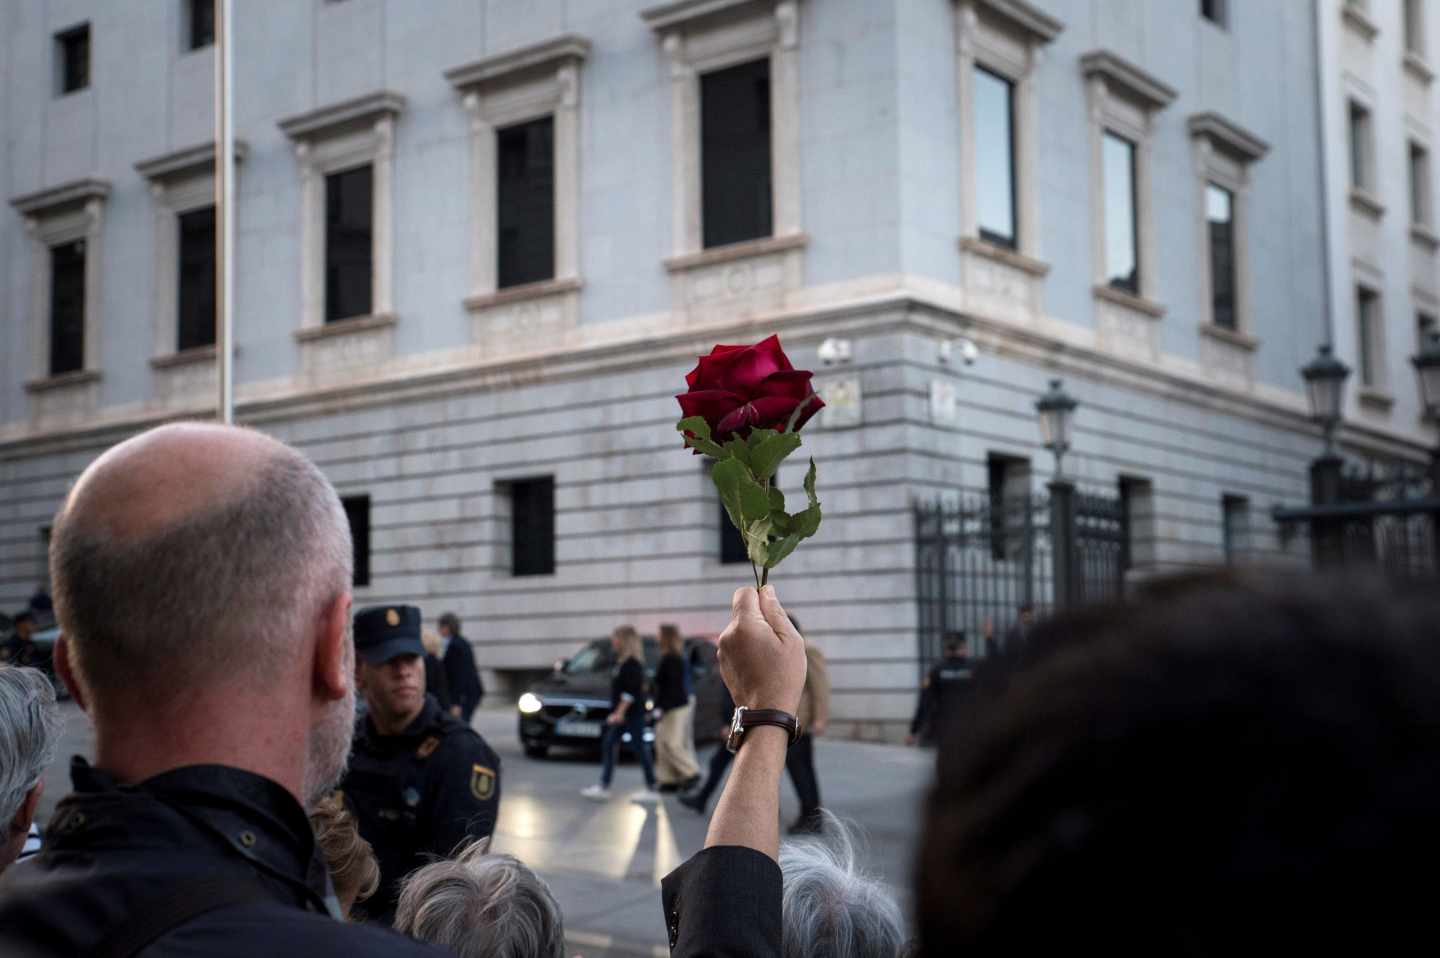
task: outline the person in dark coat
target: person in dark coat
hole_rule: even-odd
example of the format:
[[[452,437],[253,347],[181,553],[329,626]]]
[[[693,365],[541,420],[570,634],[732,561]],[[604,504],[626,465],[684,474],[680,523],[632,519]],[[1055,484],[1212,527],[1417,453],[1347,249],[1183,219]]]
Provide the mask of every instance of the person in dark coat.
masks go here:
[[[710,757],[705,780],[699,787],[678,796],[678,802],[699,814],[705,814],[710,797],[717,791],[734,756],[725,745],[725,738],[729,732],[736,704],[722,681],[716,711],[703,720],[715,722],[722,731],[720,743]]]
[[[966,648],[966,637],[963,631],[946,633],[945,656],[928,671],[922,683],[921,691],[907,740],[908,745],[924,744],[931,745],[935,743],[947,720],[968,698],[973,688],[974,680]]]
[[[473,649],[468,639],[463,636],[459,619],[454,612],[445,612],[439,619],[438,628],[442,641],[441,658],[443,662],[450,695],[450,710],[467,724],[471,723],[473,715],[483,699],[485,691],[476,663]]]
[[[619,660],[612,675],[611,714],[606,718],[602,749],[603,766],[599,783],[582,789],[581,795],[596,802],[608,800],[618,749],[628,732],[631,751],[639,757],[644,774],[645,788],[630,795],[633,801],[652,804],[658,801],[657,783],[649,747],[643,739],[647,724],[646,683],[642,639],[631,625],[617,627],[612,635],[612,644]]]
[[[415,956],[435,953],[388,931],[344,923],[305,809],[338,781],[349,751],[354,708],[353,659],[348,635],[352,552],[344,510],[325,476],[302,455],[255,430],[178,422],[145,432],[105,452],[79,476],[55,520],[51,549],[52,577],[63,633],[56,646],[56,668],[95,724],[95,767],[79,759],[70,768],[75,791],[58,804],[40,854],[11,866],[0,879],[0,953],[9,958],[56,958],[78,955],[159,958],[253,958],[257,955]]]
[[[349,768],[340,786],[346,803],[356,816],[360,833],[372,846],[381,870],[381,888],[365,906],[367,920],[389,925],[393,920],[403,877],[436,856],[445,857],[464,844],[493,834],[500,801],[500,759],[477,732],[446,711],[424,691],[419,609],[406,605],[365,608],[355,615],[354,636],[368,712],[358,723]]]

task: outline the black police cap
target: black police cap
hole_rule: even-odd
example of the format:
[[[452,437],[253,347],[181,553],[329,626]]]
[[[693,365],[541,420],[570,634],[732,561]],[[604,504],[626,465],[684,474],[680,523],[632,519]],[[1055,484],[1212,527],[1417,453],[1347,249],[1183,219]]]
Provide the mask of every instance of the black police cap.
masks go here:
[[[421,616],[419,608],[408,605],[368,606],[354,615],[354,640],[358,654],[371,665],[379,665],[401,655],[423,655],[425,650],[421,640]]]

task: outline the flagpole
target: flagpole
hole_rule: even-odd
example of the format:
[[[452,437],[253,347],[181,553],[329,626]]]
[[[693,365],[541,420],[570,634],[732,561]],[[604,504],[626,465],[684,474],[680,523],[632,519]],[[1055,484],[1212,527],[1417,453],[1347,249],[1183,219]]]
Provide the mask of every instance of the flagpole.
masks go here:
[[[214,0],[216,25],[216,172],[217,316],[216,344],[218,380],[218,419],[229,425],[234,419],[233,355],[234,229],[234,175],[235,171],[233,109],[233,41],[232,0]]]

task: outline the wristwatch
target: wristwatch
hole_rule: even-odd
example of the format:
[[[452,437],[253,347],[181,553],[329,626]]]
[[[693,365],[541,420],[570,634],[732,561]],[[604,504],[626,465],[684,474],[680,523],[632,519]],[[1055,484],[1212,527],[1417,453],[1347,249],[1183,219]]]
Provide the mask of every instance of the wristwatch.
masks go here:
[[[726,741],[726,747],[732,753],[738,752],[746,729],[762,725],[772,725],[785,729],[791,738],[789,744],[794,744],[802,734],[800,724],[794,715],[777,709],[756,709],[740,706],[735,709],[729,734]]]

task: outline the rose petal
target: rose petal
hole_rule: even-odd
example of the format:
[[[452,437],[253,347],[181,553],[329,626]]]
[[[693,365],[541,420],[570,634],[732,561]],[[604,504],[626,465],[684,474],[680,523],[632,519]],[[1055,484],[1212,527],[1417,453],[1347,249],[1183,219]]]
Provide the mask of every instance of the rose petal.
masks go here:
[[[724,368],[716,371],[716,385],[752,397],[762,395],[758,387],[764,379],[782,369],[774,355],[752,347],[742,351],[728,354],[717,360],[716,364],[723,364]]]
[[[816,414],[825,407],[825,404],[818,394],[813,394],[813,398],[809,402],[796,420],[795,431],[797,431]]]
[[[755,410],[755,418],[754,425],[763,427],[774,426],[783,427],[798,403],[794,398],[779,396],[770,396],[754,400],[748,405]]]
[[[791,370],[774,373],[759,384],[758,391],[764,396],[787,396],[797,400],[802,399],[813,391],[810,382],[813,373],[809,371]]]
[[[718,424],[729,414],[745,403],[745,398],[730,392],[719,390],[700,390],[677,395],[676,398],[680,405],[684,419],[693,416],[702,416],[711,427],[712,435],[718,432]]]
[[[724,442],[731,438],[737,433],[747,432],[754,424],[756,411],[751,404],[746,404],[735,409],[724,417],[719,423],[715,430],[714,434],[717,441]]]

